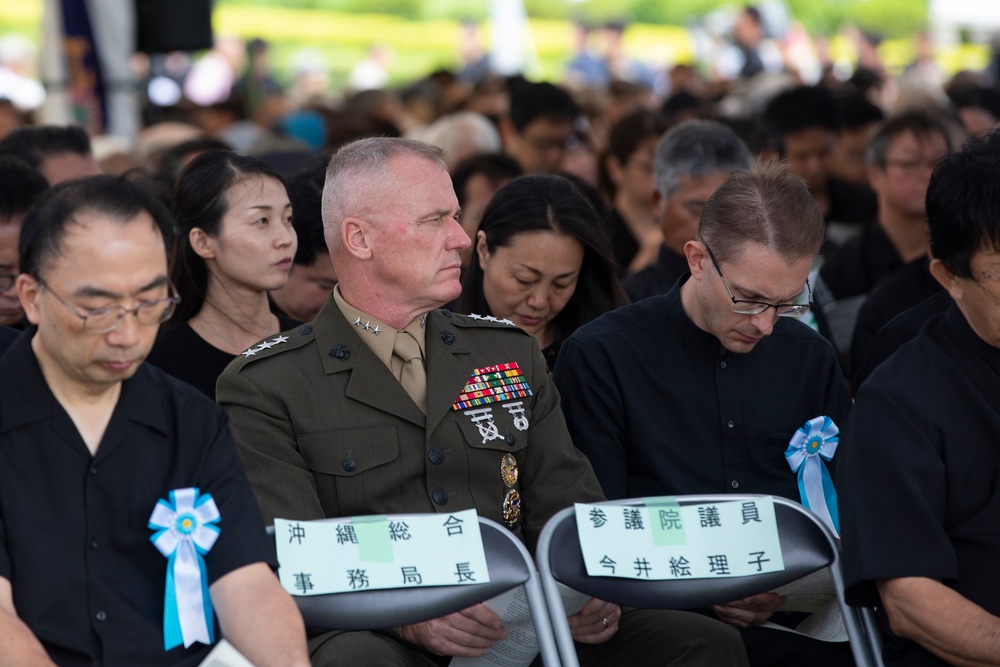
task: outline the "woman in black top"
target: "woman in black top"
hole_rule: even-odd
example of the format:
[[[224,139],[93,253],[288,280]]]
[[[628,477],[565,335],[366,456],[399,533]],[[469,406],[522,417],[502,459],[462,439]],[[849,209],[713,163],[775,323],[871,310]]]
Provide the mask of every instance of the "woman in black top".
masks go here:
[[[463,293],[459,300],[459,311],[506,319],[537,337],[550,369],[554,366],[559,347],[578,327],[625,303],[626,298],[619,284],[609,239],[596,211],[590,203],[569,180],[555,175],[528,175],[516,179],[499,190],[486,208],[476,236],[471,263],[463,278]]]
[[[290,201],[282,177],[262,161],[229,151],[212,151],[198,156],[182,171],[174,192],[175,243],[171,276],[181,296],[180,304],[154,346],[148,360],[214,399],[216,379],[236,354],[251,352],[259,342],[295,325],[295,321],[283,320],[271,312],[267,292],[285,285],[297,246]]]

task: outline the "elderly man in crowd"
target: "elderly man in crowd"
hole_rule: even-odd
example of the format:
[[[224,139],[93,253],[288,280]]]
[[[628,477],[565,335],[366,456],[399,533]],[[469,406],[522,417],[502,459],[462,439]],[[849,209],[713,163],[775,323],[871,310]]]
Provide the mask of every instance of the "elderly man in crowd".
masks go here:
[[[314,322],[251,349],[219,378],[218,399],[230,413],[241,457],[267,521],[411,512],[450,512],[470,508],[509,527],[533,550],[545,521],[564,506],[603,498],[591,467],[571,442],[536,339],[502,320],[468,317],[438,309],[459,295],[460,251],[471,243],[458,221],[459,206],[439,149],[401,139],[365,139],[342,148],[330,162],[324,194],[324,224],[340,283]],[[622,609],[594,598],[568,620],[585,664],[680,665],[742,665],[746,660],[736,634],[719,622],[692,613]],[[379,632],[328,632],[310,638],[313,664],[447,665],[449,656],[479,656],[506,634],[499,618],[482,604],[442,618]],[[502,366],[522,397],[494,393],[479,407],[464,404],[468,384]]]
[[[197,665],[204,660],[214,636],[213,607],[224,637],[256,665],[307,665],[304,627],[296,608],[270,569],[267,538],[250,487],[240,469],[224,412],[197,392],[143,363],[161,322],[170,316],[177,301],[168,279],[164,235],[170,218],[157,200],[136,185],[107,175],[58,185],[27,214],[20,242],[21,271],[15,285],[31,326],[0,359],[0,529],[0,663],[15,665]]]
[[[632,302],[651,296],[665,294],[688,269],[683,246],[696,238],[701,213],[712,194],[733,172],[750,166],[752,158],[746,146],[733,131],[716,121],[697,120],[683,123],[668,131],[658,143],[654,160],[654,175],[656,186],[656,206],[659,213],[663,242],[657,260],[625,281],[623,286]]]

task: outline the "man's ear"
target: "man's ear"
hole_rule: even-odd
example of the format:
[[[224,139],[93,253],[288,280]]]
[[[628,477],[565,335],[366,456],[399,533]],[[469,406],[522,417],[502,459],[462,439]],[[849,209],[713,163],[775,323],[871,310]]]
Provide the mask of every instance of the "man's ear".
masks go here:
[[[188,232],[189,242],[192,249],[196,254],[204,259],[215,259],[217,250],[215,240],[206,233],[201,228],[193,228]]]
[[[21,305],[26,317],[31,324],[37,325],[40,321],[40,313],[37,301],[40,295],[41,285],[36,279],[29,275],[22,273],[17,278],[15,282],[15,286]]]
[[[683,250],[688,263],[688,266],[693,278],[697,280],[702,280],[705,269],[703,264],[710,260],[707,254],[705,245],[697,240],[692,240],[685,243]]]
[[[352,255],[360,259],[369,259],[373,256],[374,250],[371,225],[362,218],[354,217],[347,217],[340,226],[341,242],[344,249]]]
[[[961,280],[939,259],[932,259],[929,267],[932,275],[951,296],[953,300],[958,301],[962,298],[963,292],[963,285]]]

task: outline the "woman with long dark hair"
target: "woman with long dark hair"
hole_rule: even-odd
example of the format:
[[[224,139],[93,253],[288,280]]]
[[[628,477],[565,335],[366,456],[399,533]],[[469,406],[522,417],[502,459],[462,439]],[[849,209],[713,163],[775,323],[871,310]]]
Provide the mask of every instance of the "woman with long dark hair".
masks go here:
[[[486,209],[476,235],[471,263],[463,278],[463,293],[459,301],[461,311],[507,319],[537,337],[551,370],[561,343],[580,326],[625,303],[626,299],[617,279],[615,263],[606,231],[592,205],[569,180],[554,175],[528,175],[516,179],[499,190]]]
[[[211,151],[198,156],[182,171],[174,190],[175,244],[170,275],[181,296],[180,304],[154,347],[148,360],[214,399],[216,379],[235,355],[254,349],[257,342],[297,324],[271,313],[267,292],[282,287],[287,280],[297,245],[290,202],[282,176],[259,159],[228,151]]]

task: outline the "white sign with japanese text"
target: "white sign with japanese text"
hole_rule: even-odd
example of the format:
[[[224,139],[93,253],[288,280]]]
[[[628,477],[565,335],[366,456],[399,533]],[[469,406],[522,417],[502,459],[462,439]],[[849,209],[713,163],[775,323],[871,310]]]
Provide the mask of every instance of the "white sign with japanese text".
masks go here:
[[[453,585],[472,585],[490,581],[476,510],[467,510],[446,514],[372,516],[304,521],[274,520],[280,582],[288,593],[300,596],[382,589]]]
[[[674,497],[646,498],[642,507],[602,504],[575,504],[575,511],[581,547],[588,575],[657,580],[746,576],[784,570],[773,500],[767,496],[747,501],[736,501],[681,506]]]

